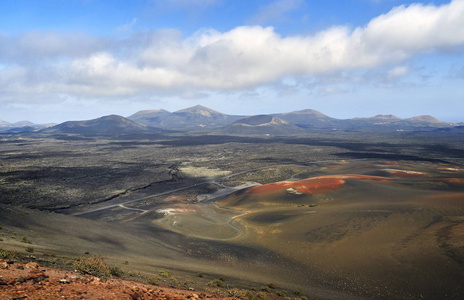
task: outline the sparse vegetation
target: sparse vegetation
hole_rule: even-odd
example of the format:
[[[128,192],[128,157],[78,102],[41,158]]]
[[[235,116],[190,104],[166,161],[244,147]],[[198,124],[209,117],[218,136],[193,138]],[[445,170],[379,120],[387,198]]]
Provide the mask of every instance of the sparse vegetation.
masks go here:
[[[105,279],[112,277],[118,277],[122,276],[123,272],[121,268],[116,266],[113,266],[106,264],[103,258],[99,256],[87,256],[85,257],[81,257],[75,260],[73,263],[74,268],[80,273],[85,274],[96,276]]]
[[[57,257],[57,254],[52,252],[52,253],[45,252],[44,251],[43,256],[48,257]]]
[[[159,273],[160,276],[166,278],[168,278],[172,276],[170,272],[166,270],[161,270]]]
[[[26,243],[31,244],[31,242],[27,236],[23,236],[21,240],[22,243]]]
[[[265,286],[261,287],[261,290],[265,292],[271,292],[271,288],[268,287],[268,286]]]
[[[29,253],[33,253],[34,251],[35,250],[31,247],[28,247],[24,250]]]
[[[6,250],[0,248],[0,258],[5,259],[16,260],[18,258],[18,254],[17,253],[12,251]]]
[[[159,283],[159,278],[155,277],[150,277],[147,279],[148,283],[149,283],[153,285],[158,285]]]
[[[265,300],[269,299],[269,295],[267,292],[259,291],[258,292],[256,291],[246,290],[244,293],[243,298],[249,300]]]
[[[225,285],[224,281],[219,279],[217,279],[210,281],[207,285],[211,287],[215,287],[224,288],[225,286]]]

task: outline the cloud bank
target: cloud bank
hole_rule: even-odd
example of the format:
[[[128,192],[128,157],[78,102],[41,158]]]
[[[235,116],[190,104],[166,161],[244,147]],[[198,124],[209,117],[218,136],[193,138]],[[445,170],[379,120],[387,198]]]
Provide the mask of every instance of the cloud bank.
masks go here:
[[[91,36],[81,33],[31,32],[19,35],[0,35],[0,101],[15,99],[32,102],[33,95],[50,95],[65,94],[77,97],[105,98],[134,96],[149,93],[183,93],[187,91],[231,91],[247,89],[273,83],[283,78],[312,75],[317,76],[334,72],[356,70],[369,70],[389,64],[401,63],[415,56],[431,53],[453,53],[463,54],[464,36],[464,0],[455,0],[446,5],[438,6],[417,4],[396,7],[389,12],[373,19],[363,27],[352,28],[345,26],[332,27],[311,35],[280,36],[273,27],[253,26],[241,26],[225,32],[219,32],[213,29],[205,29],[185,38],[176,29],[153,32],[137,32],[127,38],[122,39]],[[389,75],[393,77],[409,73],[405,67],[391,70]]]

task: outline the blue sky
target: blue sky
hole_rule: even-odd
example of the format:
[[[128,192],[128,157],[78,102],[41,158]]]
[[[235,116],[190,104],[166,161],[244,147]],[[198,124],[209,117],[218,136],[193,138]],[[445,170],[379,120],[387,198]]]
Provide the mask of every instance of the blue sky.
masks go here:
[[[292,111],[311,108],[336,118],[368,117],[378,114],[393,114],[404,118],[427,114],[452,122],[464,121],[464,0],[437,1],[361,0],[255,0],[151,0],[139,1],[67,0],[0,0],[0,120],[11,122],[28,120],[39,123],[89,119],[110,114],[130,115],[138,110],[163,108],[173,111],[198,104],[202,104],[225,113],[244,115]]]

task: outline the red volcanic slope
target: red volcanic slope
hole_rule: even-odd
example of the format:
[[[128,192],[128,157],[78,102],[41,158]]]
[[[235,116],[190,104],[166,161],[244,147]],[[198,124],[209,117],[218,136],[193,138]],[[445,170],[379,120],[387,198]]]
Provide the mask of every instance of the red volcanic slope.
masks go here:
[[[339,188],[345,183],[345,179],[357,179],[361,180],[384,181],[391,180],[390,178],[377,176],[357,175],[348,174],[346,175],[329,175],[309,178],[297,181],[285,181],[267,184],[253,187],[248,190],[249,193],[271,193],[283,191],[287,189],[292,188],[304,194],[319,194],[328,192]]]
[[[438,181],[448,183],[464,183],[464,179],[462,178],[443,178],[441,179],[436,180]]]

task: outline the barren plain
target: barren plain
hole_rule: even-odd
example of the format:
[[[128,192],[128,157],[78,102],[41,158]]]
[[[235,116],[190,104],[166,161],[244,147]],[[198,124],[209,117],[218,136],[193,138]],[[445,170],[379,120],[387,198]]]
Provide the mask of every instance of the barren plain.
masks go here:
[[[389,133],[380,135],[345,132],[286,137],[252,137],[197,135],[138,136],[110,138],[69,135],[2,135],[0,143],[1,168],[0,175],[0,248],[21,253],[43,264],[67,267],[70,260],[87,255],[103,256],[109,262],[120,267],[129,278],[143,280],[155,277],[162,283],[180,288],[228,292],[234,288],[252,289],[276,295],[322,299],[459,299],[464,296],[464,166],[464,147],[461,136],[439,133]]]

